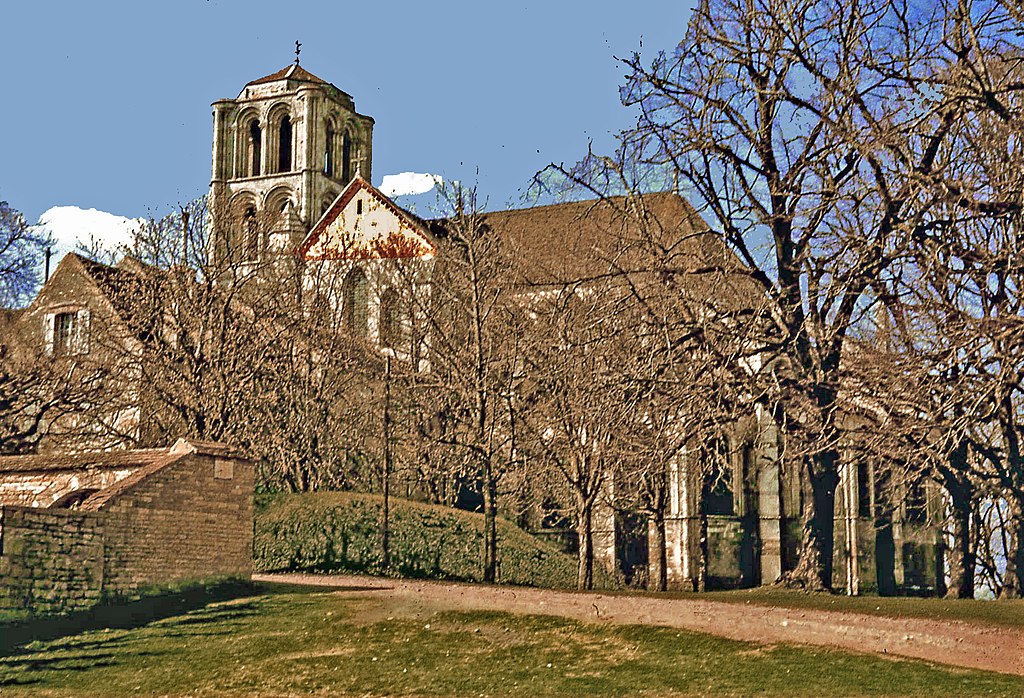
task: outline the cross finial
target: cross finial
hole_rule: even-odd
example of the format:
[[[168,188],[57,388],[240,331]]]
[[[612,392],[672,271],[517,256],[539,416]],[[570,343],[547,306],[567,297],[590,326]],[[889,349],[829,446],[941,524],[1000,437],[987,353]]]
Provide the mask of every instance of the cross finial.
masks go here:
[[[299,57],[301,48],[301,44],[297,39],[295,42],[295,60],[294,62],[297,67],[299,64]]]

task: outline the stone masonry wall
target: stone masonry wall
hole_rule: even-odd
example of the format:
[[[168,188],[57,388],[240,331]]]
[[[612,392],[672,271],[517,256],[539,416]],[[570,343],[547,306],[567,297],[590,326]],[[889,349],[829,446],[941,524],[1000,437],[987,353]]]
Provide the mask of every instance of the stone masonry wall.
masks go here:
[[[149,476],[128,490],[111,499],[102,509],[109,517],[106,524],[105,592],[127,594],[149,585],[216,576],[247,576],[251,575],[253,468],[247,461],[192,454]]]
[[[103,515],[13,506],[2,506],[0,513],[0,610],[30,610],[37,613],[59,613],[88,607],[99,601],[102,592],[104,564]]]

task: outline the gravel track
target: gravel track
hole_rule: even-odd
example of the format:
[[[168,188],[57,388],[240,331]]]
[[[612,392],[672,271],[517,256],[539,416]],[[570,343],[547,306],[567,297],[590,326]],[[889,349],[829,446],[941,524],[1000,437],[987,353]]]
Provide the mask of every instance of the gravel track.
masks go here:
[[[495,610],[515,613],[553,615],[591,622],[651,625],[679,628],[768,645],[781,642],[825,646],[867,653],[901,656],[950,665],[1024,676],[1024,634],[1009,628],[959,621],[880,617],[854,613],[800,609],[688,599],[676,599],[510,587],[392,579],[344,575],[274,574],[253,576],[256,581],[290,583],[341,588],[335,593],[389,599],[398,605],[428,613],[444,610]]]

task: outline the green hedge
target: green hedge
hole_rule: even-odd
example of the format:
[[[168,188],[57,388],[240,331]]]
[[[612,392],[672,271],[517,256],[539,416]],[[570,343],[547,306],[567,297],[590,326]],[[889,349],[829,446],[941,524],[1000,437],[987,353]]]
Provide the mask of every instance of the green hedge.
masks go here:
[[[303,494],[265,495],[257,500],[253,562],[258,571],[311,571],[329,573],[383,574],[380,555],[381,496],[331,492],[320,492]],[[483,515],[392,498],[391,509],[391,574],[402,577],[478,581],[482,578]],[[576,585],[576,560],[545,541],[541,541],[507,521],[499,520],[499,582],[509,584],[568,589]],[[607,588],[615,585],[608,574],[595,574],[597,585]]]

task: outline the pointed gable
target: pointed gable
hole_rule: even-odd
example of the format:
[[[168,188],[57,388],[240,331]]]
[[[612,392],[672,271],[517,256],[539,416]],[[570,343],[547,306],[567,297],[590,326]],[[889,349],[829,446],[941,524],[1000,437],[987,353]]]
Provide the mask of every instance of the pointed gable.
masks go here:
[[[368,182],[357,176],[335,200],[296,250],[304,260],[349,259],[389,259],[431,258],[436,254],[436,248],[419,219],[399,207]]]

